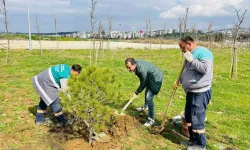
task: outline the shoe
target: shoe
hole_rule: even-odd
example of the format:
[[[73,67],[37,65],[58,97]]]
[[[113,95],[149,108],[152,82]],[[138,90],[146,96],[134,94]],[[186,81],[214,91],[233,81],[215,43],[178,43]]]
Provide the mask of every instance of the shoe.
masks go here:
[[[39,126],[43,126],[41,125],[45,126],[49,126],[53,125],[53,122],[49,119],[51,118],[44,118],[44,121],[36,121],[36,125]]]
[[[205,147],[201,145],[194,145],[192,146],[188,146],[187,150],[206,150],[206,147]]]
[[[147,107],[143,105],[144,106],[141,106],[137,108],[135,109],[140,112],[141,111],[148,110],[148,107]]]
[[[149,117],[148,118],[148,119],[146,123],[145,122],[144,126],[149,127],[155,124],[155,123],[154,119],[153,119]]]
[[[63,121],[59,123],[58,122],[56,126],[59,127],[66,127],[72,125],[74,121],[72,120],[65,120]]]
[[[188,147],[188,146],[192,146],[196,144],[197,143],[190,140],[182,142],[181,141],[181,145]]]

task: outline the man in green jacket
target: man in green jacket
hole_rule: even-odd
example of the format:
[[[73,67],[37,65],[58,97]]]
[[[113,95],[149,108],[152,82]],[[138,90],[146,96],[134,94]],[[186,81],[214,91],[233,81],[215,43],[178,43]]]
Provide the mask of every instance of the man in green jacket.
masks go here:
[[[134,96],[136,96],[144,90],[144,88],[146,88],[145,95],[145,104],[137,109],[138,111],[142,111],[148,109],[148,112],[149,116],[147,122],[143,125],[148,127],[153,125],[155,123],[154,118],[154,104],[153,100],[154,96],[158,94],[162,85],[164,76],[163,72],[157,67],[153,64],[149,62],[142,60],[136,60],[133,58],[127,58],[125,61],[126,68],[131,72],[135,72],[135,73],[138,77],[140,80],[140,84],[136,91],[135,90]]]

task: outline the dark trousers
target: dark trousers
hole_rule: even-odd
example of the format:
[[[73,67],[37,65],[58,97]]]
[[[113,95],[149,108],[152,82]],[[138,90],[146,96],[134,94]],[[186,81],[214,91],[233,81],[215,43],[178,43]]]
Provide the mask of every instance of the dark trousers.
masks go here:
[[[62,110],[61,104],[60,103],[60,99],[58,98],[49,106],[53,109],[52,110],[55,114],[61,112]],[[46,110],[48,106],[46,104],[42,99],[41,97],[40,100],[39,104],[37,108],[37,110]],[[44,120],[44,114],[42,113],[37,113],[36,116],[36,122],[43,122]],[[58,116],[57,115],[57,119],[59,120],[60,123],[62,119],[63,120],[64,120],[64,116],[63,114]]]
[[[211,89],[204,92],[197,93],[189,92],[187,93],[186,97],[185,116],[187,123],[191,123],[191,127],[189,127],[190,139],[190,140],[198,145],[206,146],[206,135],[205,133],[201,133],[193,132],[194,130],[196,131],[205,130],[205,121],[207,105],[208,105],[211,98]]]

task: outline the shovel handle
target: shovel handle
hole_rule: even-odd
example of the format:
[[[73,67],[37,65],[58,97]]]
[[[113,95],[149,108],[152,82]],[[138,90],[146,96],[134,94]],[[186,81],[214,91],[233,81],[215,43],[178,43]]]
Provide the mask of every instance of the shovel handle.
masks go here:
[[[136,97],[134,95],[124,107],[123,107],[122,111],[123,113],[132,102]]]
[[[170,108],[176,92],[177,88],[173,89],[170,99],[166,108],[166,109],[163,119],[161,126],[162,127],[164,127],[166,123],[168,112]],[[178,77],[177,82],[179,84],[181,78],[186,64],[188,62],[185,60],[181,69]]]

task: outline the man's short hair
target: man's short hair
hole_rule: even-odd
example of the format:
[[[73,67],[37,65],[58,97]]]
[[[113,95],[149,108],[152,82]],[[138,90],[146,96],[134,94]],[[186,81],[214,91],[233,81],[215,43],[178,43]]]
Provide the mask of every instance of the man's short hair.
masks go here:
[[[72,70],[77,72],[80,73],[82,69],[82,67],[80,65],[76,64],[74,64],[71,68]]]
[[[128,58],[125,60],[125,64],[128,64],[129,61],[133,66],[136,62],[134,58]]]
[[[183,43],[194,42],[194,39],[192,37],[188,36],[180,38],[180,41],[185,42]]]

